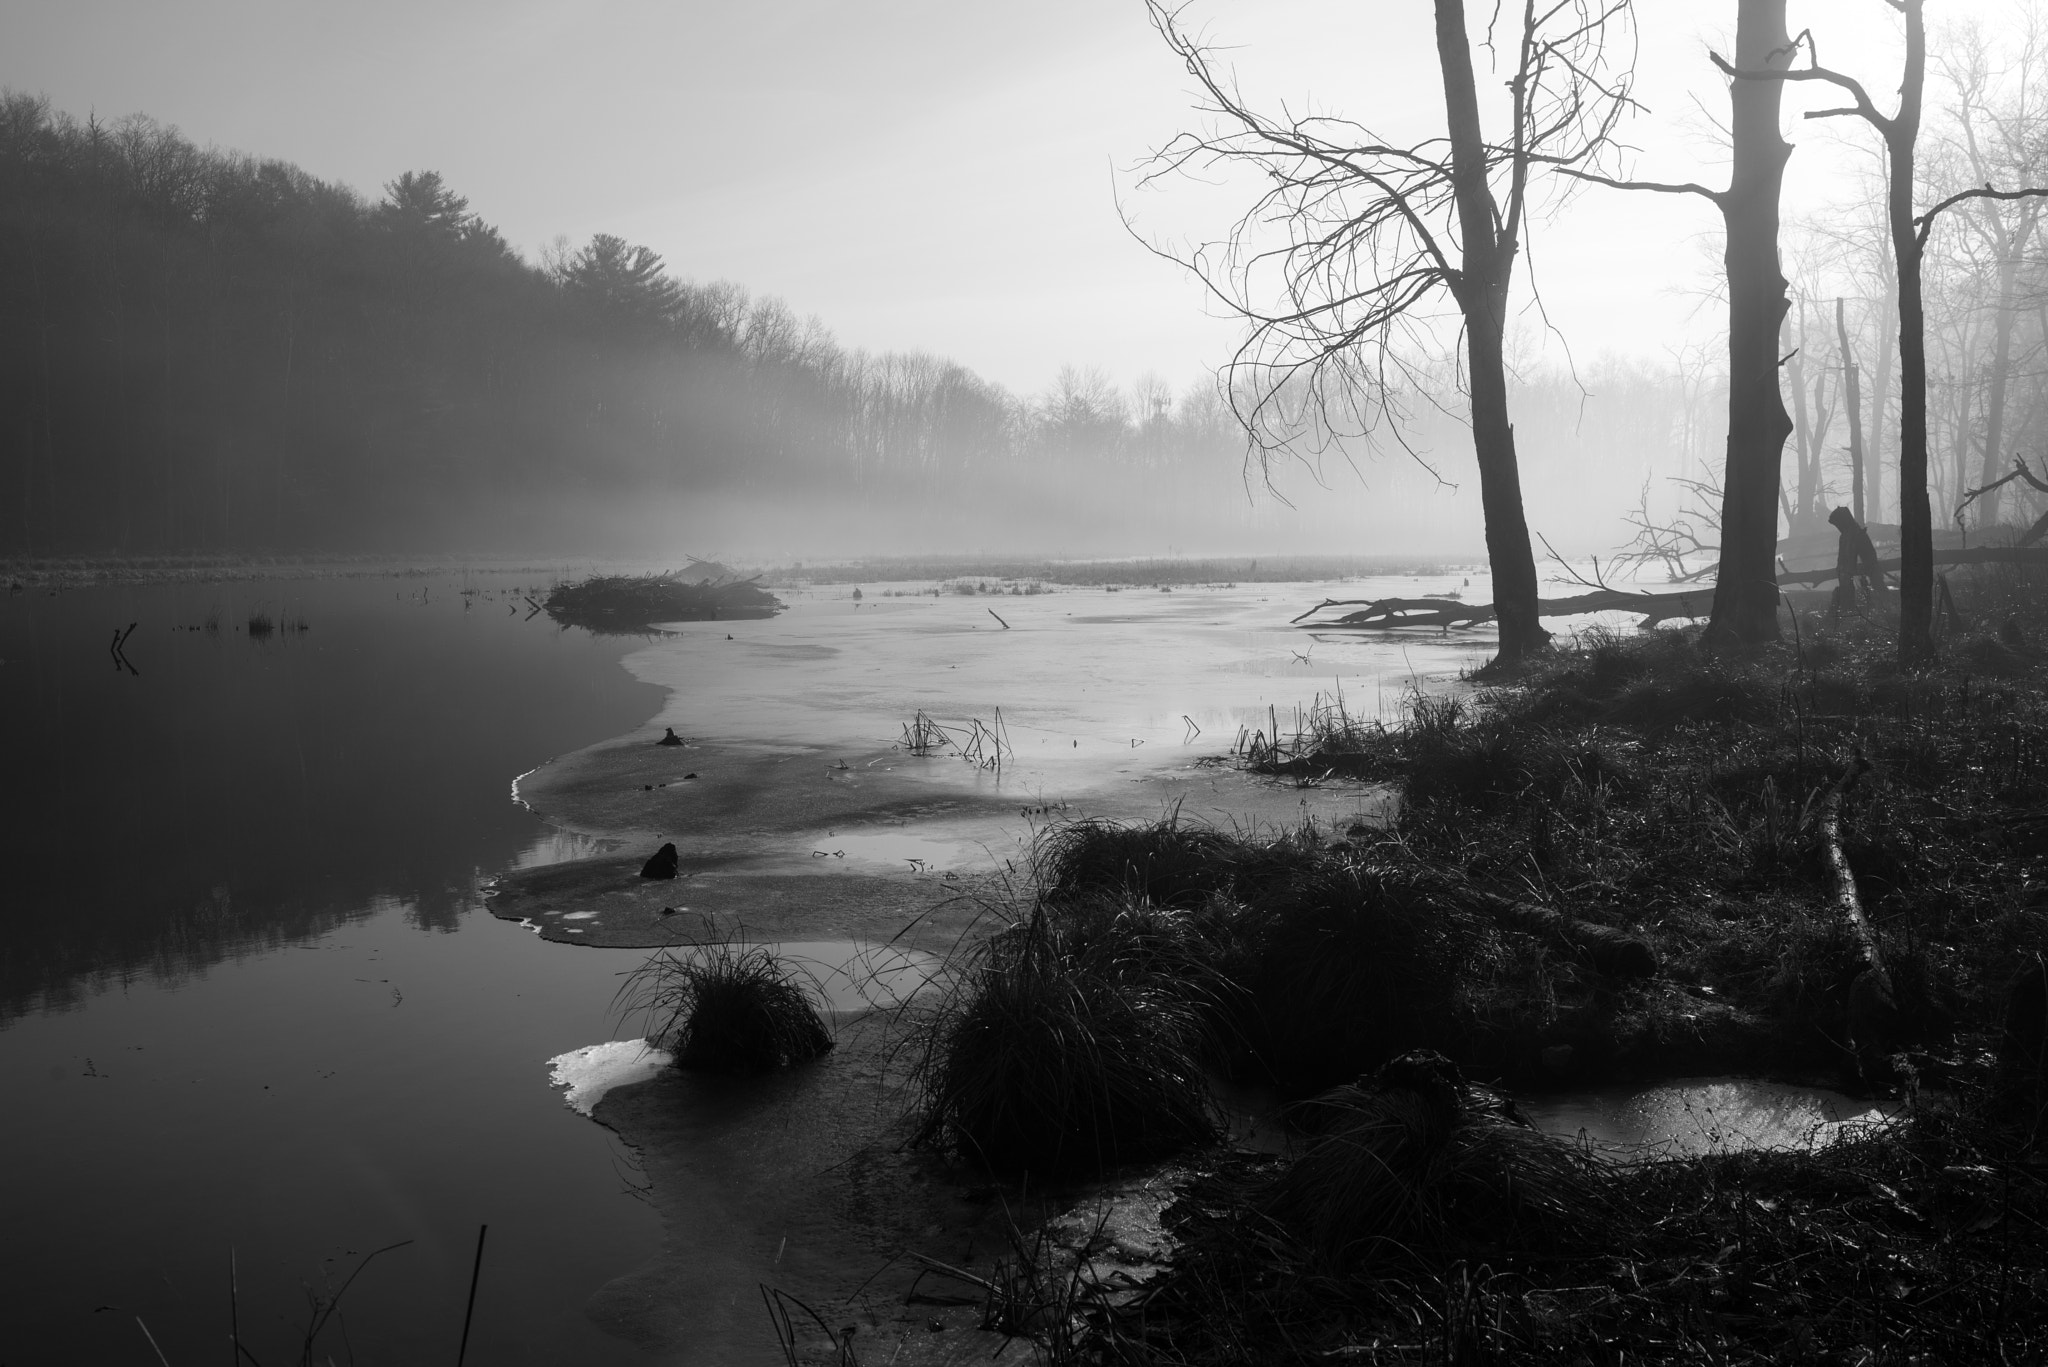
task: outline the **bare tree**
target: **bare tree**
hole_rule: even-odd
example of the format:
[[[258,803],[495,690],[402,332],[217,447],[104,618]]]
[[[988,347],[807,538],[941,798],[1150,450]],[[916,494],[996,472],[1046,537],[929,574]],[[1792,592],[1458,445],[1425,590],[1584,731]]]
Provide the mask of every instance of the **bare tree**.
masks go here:
[[[1831,367],[1823,363],[1813,368],[1809,395],[1807,363],[1812,346],[1807,326],[1807,299],[1800,296],[1798,336],[1787,349],[1786,375],[1792,388],[1796,476],[1796,495],[1781,495],[1786,504],[1788,530],[1794,535],[1824,527],[1823,504],[1826,490],[1822,459],[1834,419],[1835,401],[1830,389]]]
[[[1613,129],[1629,106],[1630,73],[1606,61],[1606,46],[1631,24],[1629,0],[1523,0],[1507,80],[1510,128],[1492,140],[1484,129],[1463,0],[1434,0],[1436,44],[1445,102],[1444,134],[1402,146],[1349,119],[1266,114],[1252,109],[1165,0],[1146,0],[1154,25],[1199,84],[1221,130],[1180,136],[1157,153],[1148,181],[1176,171],[1249,166],[1265,179],[1265,189],[1223,242],[1175,256],[1251,326],[1228,368],[1228,393],[1263,465],[1278,453],[1396,426],[1411,395],[1426,393],[1417,362],[1431,339],[1430,301],[1447,294],[1463,330],[1466,391],[1499,628],[1499,662],[1521,659],[1549,638],[1537,616],[1537,581],[1507,400],[1504,338],[1514,269],[1528,223],[1533,178],[1543,168],[1586,167],[1612,146]]]
[[[1720,210],[1724,221],[1729,313],[1729,416],[1717,578],[1709,634],[1748,642],[1777,639],[1776,551],[1783,447],[1795,426],[1781,395],[1777,344],[1790,303],[1778,256],[1779,206],[1784,168],[1792,150],[1779,131],[1782,88],[1775,79],[1757,79],[1751,70],[1778,75],[1795,51],[1785,28],[1786,0],[1739,0],[1735,67],[1710,54],[1730,81],[1732,162],[1728,189],[1717,191],[1698,185],[1615,179],[1579,170],[1572,173],[1616,188],[1704,196]]]
[[[1988,185],[1998,173],[2022,180],[2039,179],[2042,151],[2036,80],[2048,41],[2037,9],[2025,11],[2012,93],[2002,108],[1991,108],[1992,59],[1981,29],[1973,26],[1960,33],[1942,67],[1957,96],[1953,114],[1975,183]],[[1995,200],[1976,201],[1969,223],[1995,255],[1996,289],[1993,352],[1990,362],[1980,477],[1988,491],[1978,513],[1982,526],[1998,522],[2000,489],[1991,484],[2001,461],[2014,332],[2018,315],[2021,257],[2038,227],[2041,203],[2032,199],[2020,203],[2011,219]]]
[[[1845,321],[1844,300],[1838,296],[1835,302],[1835,315],[1838,343],[1844,372],[1845,404],[1849,429],[1848,451],[1852,475],[1852,512],[1860,524],[1866,521],[1865,494],[1865,448],[1860,389],[1860,373]]]
[[[1900,394],[1899,508],[1901,535],[1901,610],[1899,652],[1901,664],[1917,664],[1932,653],[1933,563],[1931,507],[1928,492],[1927,375],[1922,267],[1927,241],[1938,215],[1954,205],[1975,199],[2018,200],[2048,193],[2040,190],[1999,191],[1989,186],[1948,196],[1923,214],[1914,214],[1915,160],[1921,122],[1926,63],[1924,0],[1883,0],[1905,18],[1906,50],[1897,112],[1889,116],[1880,112],[1859,80],[1821,65],[1810,29],[1798,37],[1812,59],[1808,67],[1785,70],[1731,66],[1716,59],[1729,76],[1760,80],[1825,82],[1849,94],[1852,104],[1807,112],[1806,118],[1860,117],[1881,135],[1888,161],[1887,216],[1898,283]]]

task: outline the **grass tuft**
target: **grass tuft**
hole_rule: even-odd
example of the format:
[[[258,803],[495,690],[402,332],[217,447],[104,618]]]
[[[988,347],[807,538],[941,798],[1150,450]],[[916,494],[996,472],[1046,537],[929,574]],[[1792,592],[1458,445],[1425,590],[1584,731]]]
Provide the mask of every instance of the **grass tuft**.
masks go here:
[[[1496,1094],[1464,1083],[1455,1066],[1438,1054],[1423,1050],[1391,1060],[1369,1078],[1334,1089],[1302,1108],[1320,1135],[1272,1186],[1262,1202],[1267,1212],[1335,1268],[1373,1263],[1440,1269],[1474,1246],[1523,1249],[1553,1241],[1560,1231],[1591,1232],[1604,1212],[1606,1179],[1591,1154],[1570,1143],[1540,1134],[1519,1120]]]
[[[809,1062],[833,1048],[833,1039],[818,1010],[816,989],[799,970],[781,960],[764,946],[716,944],[659,952],[630,976],[622,994],[629,1010],[643,1011],[651,1027],[646,1034],[674,1053],[678,1067],[739,1074],[777,1070]]]
[[[1210,1021],[1203,984],[1180,971],[1202,961],[1190,945],[1198,933],[1186,914],[1139,904],[1095,903],[1079,914],[1038,906],[1024,922],[988,939],[974,950],[953,991],[921,1021],[916,1072],[921,1118],[916,1141],[942,1147],[996,1171],[1041,1174],[1085,1173],[1163,1156],[1213,1139],[1217,1132],[1204,1061]]]

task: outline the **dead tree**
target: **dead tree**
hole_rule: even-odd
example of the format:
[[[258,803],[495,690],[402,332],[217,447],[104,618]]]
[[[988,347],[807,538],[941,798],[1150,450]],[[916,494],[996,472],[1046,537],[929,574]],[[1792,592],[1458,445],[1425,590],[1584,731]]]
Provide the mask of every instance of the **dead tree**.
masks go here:
[[[1577,174],[1617,188],[1704,196],[1720,210],[1724,223],[1729,305],[1729,424],[1720,531],[1720,554],[1710,634],[1743,641],[1776,640],[1778,597],[1774,582],[1783,447],[1794,428],[1780,389],[1778,341],[1789,303],[1778,254],[1779,204],[1784,168],[1792,150],[1780,134],[1781,72],[1795,52],[1786,30],[1786,0],[1739,0],[1734,67],[1714,54],[1712,58],[1730,80],[1732,155],[1729,188],[1717,192],[1700,185],[1610,179],[1583,172]]]
[[[1849,452],[1852,476],[1852,494],[1851,509],[1859,524],[1865,523],[1865,448],[1863,433],[1859,370],[1847,331],[1844,315],[1844,301],[1838,296],[1835,302],[1836,327],[1844,371],[1845,403],[1849,429]]]
[[[1434,0],[1436,44],[1445,100],[1445,133],[1418,143],[1395,145],[1350,119],[1265,114],[1250,107],[1165,0],[1147,0],[1153,24],[1195,79],[1223,127],[1212,133],[1182,135],[1157,153],[1146,183],[1172,172],[1249,165],[1266,186],[1223,243],[1169,256],[1195,273],[1223,304],[1250,323],[1248,335],[1229,364],[1227,392],[1263,463],[1303,440],[1322,443],[1396,422],[1431,332],[1430,300],[1448,295],[1462,326],[1467,394],[1498,620],[1500,661],[1518,660],[1548,640],[1536,610],[1538,585],[1507,398],[1503,340],[1515,264],[1523,248],[1533,179],[1544,168],[1586,168],[1613,145],[1613,129],[1629,105],[1630,73],[1609,71],[1603,52],[1610,33],[1629,24],[1631,0],[1523,0],[1508,78],[1509,129],[1489,139],[1484,129],[1463,0]]]
[[[2038,111],[2029,102],[2047,41],[2037,10],[2027,13],[2018,60],[2019,84],[2014,104],[2002,114],[1989,108],[1986,93],[1992,69],[1981,30],[1972,30],[1962,50],[1943,64],[1957,97],[1956,117],[1974,178],[1989,186],[1994,174],[1994,157],[2019,178],[2030,179],[2039,166]],[[1986,405],[1980,482],[1984,500],[1979,512],[1981,526],[1997,525],[2000,515],[1999,487],[1993,476],[2002,458],[2008,384],[2013,368],[2012,347],[2021,293],[2020,266],[2039,224],[2041,203],[2031,198],[2022,204],[2012,225],[1992,202],[1978,201],[1974,225],[1994,254],[1997,274],[1993,348]],[[1978,114],[1989,120],[1990,148],[1978,136]]]
[[[1906,53],[1897,113],[1882,115],[1859,80],[1821,65],[1810,29],[1798,37],[1811,59],[1809,66],[1787,70],[1721,65],[1730,76],[1773,81],[1815,81],[1832,85],[1850,95],[1851,105],[1807,112],[1805,118],[1860,117],[1881,135],[1889,165],[1887,216],[1898,287],[1901,426],[1899,455],[1901,562],[1899,658],[1902,664],[1914,665],[1931,655],[1934,586],[1931,505],[1928,490],[1928,419],[1922,267],[1926,244],[1938,214],[1954,205],[1976,199],[2019,199],[2048,194],[2048,190],[1999,191],[1989,186],[1948,196],[1924,214],[1913,213],[1917,145],[1920,128],[1926,63],[1924,0],[1883,0],[1905,18]]]

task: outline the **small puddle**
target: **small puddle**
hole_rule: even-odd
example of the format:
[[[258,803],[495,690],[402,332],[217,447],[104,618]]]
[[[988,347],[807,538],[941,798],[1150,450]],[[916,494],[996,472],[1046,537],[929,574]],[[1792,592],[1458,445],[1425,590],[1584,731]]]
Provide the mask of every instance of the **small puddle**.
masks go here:
[[[1743,1078],[1684,1079],[1646,1088],[1614,1088],[1516,1101],[1520,1110],[1539,1130],[1568,1137],[1582,1137],[1595,1147],[1641,1157],[1688,1157],[1755,1150],[1810,1150],[1831,1142],[1857,1127],[1884,1123],[1893,1109],[1828,1090]]]

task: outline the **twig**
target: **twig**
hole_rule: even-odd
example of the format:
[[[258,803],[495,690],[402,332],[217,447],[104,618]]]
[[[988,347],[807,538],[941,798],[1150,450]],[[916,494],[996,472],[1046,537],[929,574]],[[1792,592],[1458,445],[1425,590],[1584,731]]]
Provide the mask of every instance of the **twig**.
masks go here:
[[[466,1355],[479,1279],[484,1246],[488,1226],[486,1222],[480,1225],[466,1309],[462,1335],[458,1352],[457,1367],[461,1367]]]
[[[991,616],[995,618],[1002,626],[1006,630],[1010,629],[1009,624],[998,614],[991,608],[985,610],[987,610]]]
[[[135,1318],[136,1323],[164,1367],[170,1367],[169,1361],[156,1341],[139,1314]]]

